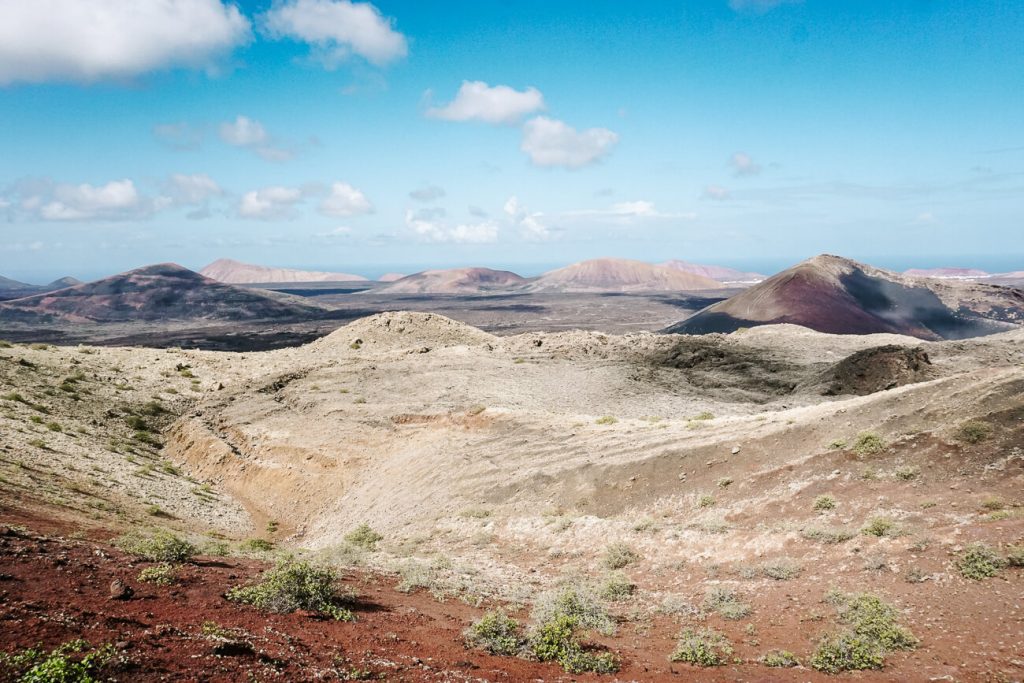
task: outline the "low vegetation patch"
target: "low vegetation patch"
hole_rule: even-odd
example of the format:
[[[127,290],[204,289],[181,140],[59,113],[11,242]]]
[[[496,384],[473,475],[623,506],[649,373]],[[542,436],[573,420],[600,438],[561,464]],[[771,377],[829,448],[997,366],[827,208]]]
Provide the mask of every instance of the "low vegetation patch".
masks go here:
[[[620,569],[634,563],[641,558],[628,544],[621,542],[617,542],[608,545],[605,550],[603,560],[603,564],[610,569]]]
[[[550,619],[537,625],[529,637],[528,644],[531,654],[540,662],[557,662],[567,673],[578,674],[589,672],[600,673],[615,673],[620,666],[615,655],[609,652],[595,652],[584,649],[580,639],[579,632],[581,627],[578,619],[570,614],[557,614]]]
[[[835,634],[827,634],[819,644],[810,661],[812,668],[832,674],[853,670],[880,669],[883,665],[885,655],[891,651],[912,649],[918,644],[918,640],[909,629],[897,623],[898,610],[874,595],[865,593],[848,595],[833,593],[826,598],[838,607],[839,621],[847,627],[845,631]]]
[[[873,517],[861,531],[865,535],[877,537],[890,537],[900,535],[900,530],[894,521],[887,517]]]
[[[991,436],[993,429],[992,425],[986,422],[979,420],[972,420],[961,424],[956,433],[956,439],[964,443],[973,444],[979,443],[987,439]]]
[[[802,572],[802,568],[797,564],[788,560],[779,560],[763,564],[761,568],[762,573],[765,577],[780,581],[796,578]]]
[[[715,612],[726,619],[733,620],[743,619],[751,613],[752,609],[750,605],[742,601],[739,595],[733,590],[723,587],[713,587],[706,593],[704,604],[705,609]]]
[[[348,543],[368,551],[375,551],[378,543],[383,540],[383,536],[374,530],[368,524],[363,523],[347,534],[344,538]]]
[[[981,580],[996,576],[1008,563],[989,546],[983,543],[975,543],[967,546],[956,562],[957,568],[964,577],[973,580]]]
[[[603,416],[595,420],[595,424],[602,425],[609,425],[617,423],[617,418],[613,416],[607,415],[609,416]]]
[[[604,635],[612,635],[615,631],[615,622],[601,604],[597,596],[585,586],[576,584],[569,584],[541,594],[535,602],[531,616],[535,623],[542,624],[550,622],[560,615],[570,616],[579,628],[595,630]]]
[[[610,601],[620,601],[625,600],[634,595],[637,589],[637,585],[628,579],[625,575],[620,572],[615,572],[608,575],[601,584],[599,588],[599,593],[602,599]]]
[[[29,648],[12,654],[0,653],[0,672],[11,672],[20,683],[93,683],[98,680],[96,676],[114,657],[114,648],[110,644],[94,649],[86,640],[72,640],[49,652],[36,648]]]
[[[817,511],[825,511],[834,509],[836,505],[835,497],[825,494],[827,495],[821,495],[815,498],[813,505],[813,509]]]
[[[855,533],[847,529],[836,527],[812,527],[802,530],[802,536],[806,539],[811,540],[826,544],[837,544],[842,543],[854,538]]]
[[[149,535],[134,534],[128,534],[119,538],[116,545],[126,552],[154,563],[167,563],[178,564],[190,561],[197,552],[196,546],[168,531],[158,530]]]
[[[226,597],[232,601],[251,605],[263,611],[282,613],[289,613],[300,609],[316,612],[340,621],[354,621],[354,613],[338,603],[352,596],[344,595],[337,590],[337,578],[333,570],[289,558],[282,561],[274,568],[265,572],[258,583],[253,585],[236,587],[229,590]]]
[[[881,437],[873,432],[862,432],[857,437],[853,446],[853,451],[861,456],[865,456],[877,454],[885,448],[885,444]]]
[[[171,585],[177,581],[177,571],[176,566],[166,562],[163,562],[158,564],[142,569],[138,576],[138,581],[161,586],[167,586]]]
[[[733,653],[733,649],[728,639],[721,633],[713,629],[707,628],[696,629],[688,626],[681,633],[675,649],[669,659],[674,662],[683,662],[703,667],[720,666],[726,664]]]
[[[495,655],[514,656],[522,654],[527,642],[520,625],[516,620],[508,616],[502,610],[494,610],[486,613],[472,624],[464,633],[465,640],[468,647],[481,649]]]
[[[786,668],[799,666],[800,662],[793,653],[785,650],[774,650],[765,654],[761,659],[761,663],[768,667],[777,668]]]

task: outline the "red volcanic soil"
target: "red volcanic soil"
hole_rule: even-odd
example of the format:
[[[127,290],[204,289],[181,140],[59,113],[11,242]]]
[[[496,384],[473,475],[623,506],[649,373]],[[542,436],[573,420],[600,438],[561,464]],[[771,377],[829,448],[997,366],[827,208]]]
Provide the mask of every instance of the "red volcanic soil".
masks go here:
[[[103,680],[232,682],[249,680],[530,681],[826,681],[837,679],[806,668],[768,669],[756,661],[767,649],[801,641],[833,628],[830,608],[822,602],[823,585],[798,582],[775,584],[752,600],[756,612],[767,616],[751,632],[741,623],[709,618],[707,624],[725,633],[734,644],[736,661],[721,667],[703,669],[667,661],[680,625],[664,615],[621,623],[618,637],[600,640],[620,657],[622,668],[617,675],[569,675],[556,666],[509,657],[499,657],[463,647],[461,632],[484,611],[453,600],[439,602],[424,592],[405,594],[394,589],[392,579],[365,573],[344,575],[343,583],[359,595],[352,606],[357,622],[337,622],[306,613],[268,614],[227,601],[223,596],[230,588],[253,581],[267,565],[253,559],[201,557],[180,569],[178,583],[167,588],[137,582],[138,571],[150,564],[128,557],[105,541],[64,538],[60,523],[9,510],[0,515],[0,652],[10,653],[34,646],[48,651],[74,639],[86,639],[92,646],[113,645],[118,655],[99,672]],[[838,678],[865,681],[1014,681],[997,667],[1015,662],[1013,628],[989,615],[993,602],[977,599],[994,588],[1009,601],[1002,610],[1012,623],[1020,597],[1010,580],[1000,587],[983,585],[966,592],[928,582],[903,599],[918,604],[903,618],[922,640],[922,649],[887,655],[884,670],[855,672]],[[903,580],[893,574],[874,577],[871,588],[890,593],[909,590]],[[109,587],[116,578],[135,589],[130,600],[112,600]],[[0,683],[16,680],[0,664]],[[209,636],[212,626],[224,637]]]

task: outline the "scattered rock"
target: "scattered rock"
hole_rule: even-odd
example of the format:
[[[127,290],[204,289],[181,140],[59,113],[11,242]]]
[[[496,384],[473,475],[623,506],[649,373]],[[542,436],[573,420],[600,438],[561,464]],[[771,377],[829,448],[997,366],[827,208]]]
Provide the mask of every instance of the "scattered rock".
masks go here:
[[[114,600],[129,600],[133,597],[135,592],[133,588],[120,579],[114,579],[110,585],[110,598]]]

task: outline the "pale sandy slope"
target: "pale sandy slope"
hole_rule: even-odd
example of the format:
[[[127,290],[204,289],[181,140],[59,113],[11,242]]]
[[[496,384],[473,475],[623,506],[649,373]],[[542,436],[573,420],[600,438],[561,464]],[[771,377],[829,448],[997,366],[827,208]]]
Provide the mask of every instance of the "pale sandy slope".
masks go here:
[[[1024,377],[1021,331],[968,342],[927,344],[895,335],[830,336],[787,325],[705,338],[647,334],[617,337],[593,333],[531,334],[499,339],[436,315],[383,314],[359,321],[307,347],[267,354],[258,361],[265,373],[211,395],[172,428],[170,454],[200,476],[218,481],[257,515],[286,521],[304,546],[324,547],[339,543],[345,532],[364,520],[394,539],[431,535],[443,528],[460,528],[466,509],[486,508],[497,536],[543,535],[544,515],[559,511],[589,520],[590,535],[575,542],[599,546],[631,519],[652,515],[681,515],[693,522],[722,516],[722,508],[693,514],[693,502],[730,478],[745,495],[730,510],[735,513],[830,474],[811,467],[798,480],[775,481],[763,490],[745,489],[761,473],[777,472],[828,455],[828,443],[874,430],[888,442],[925,432],[947,436],[964,418],[1020,403]],[[925,348],[932,360],[927,381],[861,397],[823,397],[821,379],[833,364],[857,350],[886,343]],[[708,538],[693,531],[673,543],[679,553],[745,553],[735,537]],[[665,354],[681,346],[699,361],[687,370],[663,365]],[[786,535],[756,542],[784,544]],[[706,411],[713,419],[693,419]]]

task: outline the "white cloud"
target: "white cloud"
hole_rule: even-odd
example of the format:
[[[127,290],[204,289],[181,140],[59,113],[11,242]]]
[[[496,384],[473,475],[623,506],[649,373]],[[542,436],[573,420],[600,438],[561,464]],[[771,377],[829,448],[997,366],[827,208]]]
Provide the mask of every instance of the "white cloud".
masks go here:
[[[238,212],[241,217],[253,219],[270,220],[290,218],[294,216],[294,206],[303,199],[304,195],[302,189],[279,186],[271,186],[245,193],[238,207]]]
[[[736,152],[730,157],[729,164],[733,169],[734,173],[737,177],[744,177],[758,175],[762,170],[762,166],[754,161],[751,156],[743,152]]]
[[[234,121],[224,122],[219,125],[218,132],[221,139],[226,143],[233,146],[250,149],[266,160],[278,162],[286,161],[294,157],[294,152],[275,145],[273,139],[260,122],[243,115],[238,115]]]
[[[269,137],[265,129],[261,123],[240,114],[234,121],[221,123],[219,127],[219,135],[224,142],[233,146],[245,147],[263,145],[268,141]]]
[[[732,10],[739,12],[752,12],[758,14],[763,14],[776,8],[783,5],[800,3],[803,0],[729,0],[729,5]]]
[[[425,114],[429,117],[453,121],[481,121],[493,124],[515,124],[527,115],[545,109],[543,96],[537,88],[529,87],[522,92],[505,85],[499,85],[492,87],[481,81],[463,81],[455,98],[445,106],[437,108],[430,107]]]
[[[195,174],[191,175],[179,174],[174,174],[170,177],[166,190],[171,200],[178,205],[199,205],[212,198],[223,194],[222,188],[209,176],[205,174]]]
[[[534,241],[547,240],[551,235],[550,230],[544,222],[542,213],[530,213],[516,196],[512,196],[504,203],[503,210],[520,229],[522,236],[526,239]]]
[[[602,128],[593,128],[582,131],[578,131],[561,121],[539,116],[524,123],[521,149],[529,155],[533,165],[549,167],[557,166],[573,169],[577,169],[596,162],[608,154],[618,141],[619,136],[612,131]]]
[[[724,201],[730,198],[730,192],[727,188],[713,184],[712,184],[705,187],[702,196],[704,198],[719,201]]]
[[[152,71],[180,66],[200,68],[212,66],[217,58],[250,38],[250,23],[233,4],[225,5],[219,0],[134,0],[130,2],[111,0],[0,0],[0,85],[21,82],[70,81],[87,83],[105,79],[129,78]]]
[[[384,17],[374,5],[343,0],[286,0],[276,3],[263,17],[264,26],[272,38],[290,38],[311,44],[315,49],[314,55],[328,68],[333,68],[353,53],[376,65],[381,66],[405,56],[408,50],[405,35],[394,30],[392,20]]]
[[[697,214],[692,212],[665,212],[658,210],[654,204],[649,201],[640,200],[616,203],[605,209],[584,209],[561,212],[560,218],[572,220],[585,219],[589,222],[597,222],[610,223],[618,225],[628,225],[640,222],[658,220],[693,220],[697,219]]]
[[[429,185],[413,191],[409,193],[409,197],[417,201],[424,202],[430,202],[445,196],[445,191],[443,188],[433,185]]]
[[[468,243],[491,243],[497,240],[499,233],[499,227],[495,221],[485,221],[474,224],[460,224],[453,227],[449,227],[436,219],[436,210],[419,211],[407,210],[405,219],[406,225],[417,237],[424,241],[435,242]]]
[[[38,196],[29,197],[23,206],[30,208],[38,208],[38,216],[44,220],[55,221],[70,221],[95,219],[118,220],[134,218],[151,212],[151,206],[139,194],[132,180],[124,179],[97,186],[88,184],[72,185],[58,185],[54,188],[52,197],[48,199]]]
[[[324,215],[335,217],[346,217],[370,213],[373,211],[373,206],[364,193],[345,182],[336,182],[331,185],[330,194],[320,203],[319,210]]]

